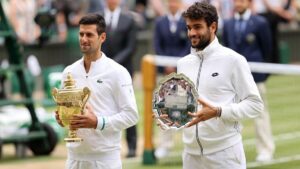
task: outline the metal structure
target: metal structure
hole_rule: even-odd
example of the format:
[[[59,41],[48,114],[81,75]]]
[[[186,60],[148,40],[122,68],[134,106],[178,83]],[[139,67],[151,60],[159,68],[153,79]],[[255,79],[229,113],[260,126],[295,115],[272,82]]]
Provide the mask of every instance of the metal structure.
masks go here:
[[[2,1],[0,1],[0,37],[4,37],[5,47],[7,50],[8,58],[10,65],[7,69],[0,69],[0,77],[4,77],[8,72],[12,72],[16,74],[20,87],[20,94],[23,96],[21,100],[15,101],[17,100],[0,99],[0,106],[11,105],[23,105],[29,110],[31,118],[31,124],[28,130],[29,131],[26,136],[22,135],[22,136],[15,135],[8,138],[0,138],[0,158],[2,153],[1,150],[2,144],[6,144],[10,143],[15,144],[16,148],[16,152],[18,152],[18,148],[21,147],[28,146],[32,151],[34,155],[47,155],[51,153],[58,142],[58,138],[55,132],[51,126],[45,123],[40,122],[37,117],[30,87],[25,75],[25,67],[23,62],[23,58],[21,50],[21,45],[18,43],[17,38],[15,33],[9,24],[3,10]],[[18,156],[24,156],[24,154],[17,153]],[[17,112],[15,116],[18,116]]]

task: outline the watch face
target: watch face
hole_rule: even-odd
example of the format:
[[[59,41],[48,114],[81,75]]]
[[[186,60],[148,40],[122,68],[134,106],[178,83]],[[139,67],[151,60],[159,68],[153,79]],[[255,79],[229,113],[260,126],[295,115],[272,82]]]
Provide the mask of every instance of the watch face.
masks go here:
[[[161,120],[165,124],[171,127],[175,127],[179,128],[192,120],[192,117],[188,115],[188,111],[189,112],[193,113],[197,111],[197,103],[198,95],[193,83],[189,78],[182,74],[172,73],[160,81],[159,84],[154,92],[153,106],[153,110],[155,117]]]

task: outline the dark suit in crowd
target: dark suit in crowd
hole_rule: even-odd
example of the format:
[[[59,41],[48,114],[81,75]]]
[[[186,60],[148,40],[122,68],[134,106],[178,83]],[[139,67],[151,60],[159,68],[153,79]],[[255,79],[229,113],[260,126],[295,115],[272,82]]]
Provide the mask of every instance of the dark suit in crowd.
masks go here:
[[[228,47],[232,49],[242,55],[246,57],[247,61],[256,62],[271,62],[272,43],[272,39],[270,29],[267,21],[263,17],[256,15],[251,15],[247,21],[242,21],[244,25],[242,26],[244,30],[238,31],[237,28],[240,21],[234,18],[231,19],[224,22],[223,33],[223,45]],[[255,82],[262,82],[266,80],[267,76],[266,74],[258,73],[253,73],[253,75]]]
[[[137,28],[134,20],[132,15],[128,12],[126,12],[122,11],[119,18],[118,23],[116,28],[112,29],[108,26],[106,31],[107,37],[102,47],[103,52],[109,57],[116,61],[122,65],[128,70],[131,75],[133,75],[133,66],[132,59],[136,48],[136,44]]]
[[[107,29],[106,31],[107,37],[105,42],[103,43],[102,50],[106,55],[125,67],[133,77],[133,66],[132,59],[136,48],[136,44],[137,28],[135,22],[131,13],[127,12],[121,10],[117,24],[115,28],[112,28],[112,26],[107,25]],[[136,125],[127,129],[126,130],[126,138],[128,146],[129,151],[127,157],[131,157],[135,156],[137,140],[137,136]]]
[[[158,18],[155,23],[154,42],[155,53],[158,55],[175,56],[184,56],[190,53],[190,47],[191,49],[190,43],[187,36],[187,31],[185,22],[183,18],[182,19],[181,17],[177,23],[177,27],[176,32],[172,33],[170,29],[170,21],[167,16],[163,16],[163,17]]]

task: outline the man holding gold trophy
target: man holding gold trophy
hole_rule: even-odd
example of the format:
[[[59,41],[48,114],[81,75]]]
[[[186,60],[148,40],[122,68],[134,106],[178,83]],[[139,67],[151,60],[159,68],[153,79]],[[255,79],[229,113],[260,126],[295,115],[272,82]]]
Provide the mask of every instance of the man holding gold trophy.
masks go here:
[[[83,57],[71,65],[65,68],[62,81],[64,85],[62,90],[54,89],[53,96],[57,102],[58,108],[56,115],[57,122],[62,126],[66,125],[70,130],[69,138],[64,139],[67,141],[68,157],[66,164],[67,169],[122,169],[120,147],[121,135],[121,131],[136,124],[138,120],[138,115],[134,92],[130,75],[125,68],[106,56],[101,50],[101,46],[106,38],[105,27],[106,27],[104,18],[100,15],[96,14],[88,14],[79,20],[79,32],[80,48],[83,54]],[[73,114],[69,119],[68,114]],[[80,113],[77,112],[80,108]],[[74,108],[69,106],[75,106]]]

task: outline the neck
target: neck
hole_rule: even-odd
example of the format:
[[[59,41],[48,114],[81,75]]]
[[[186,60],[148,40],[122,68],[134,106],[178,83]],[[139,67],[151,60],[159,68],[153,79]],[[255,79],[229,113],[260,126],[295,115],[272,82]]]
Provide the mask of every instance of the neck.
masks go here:
[[[170,11],[170,14],[175,17],[175,16],[177,13],[177,11]]]
[[[246,9],[237,13],[241,14],[239,15],[242,15],[248,10]]]
[[[114,12],[115,11],[117,7],[108,7],[108,8],[110,12]]]
[[[211,33],[210,43],[209,44],[213,42],[216,36],[214,32],[212,35]]]
[[[99,49],[97,52],[90,54],[84,54],[84,65],[86,72],[89,72],[92,61],[93,62],[99,59],[100,57],[101,59],[102,53]]]

